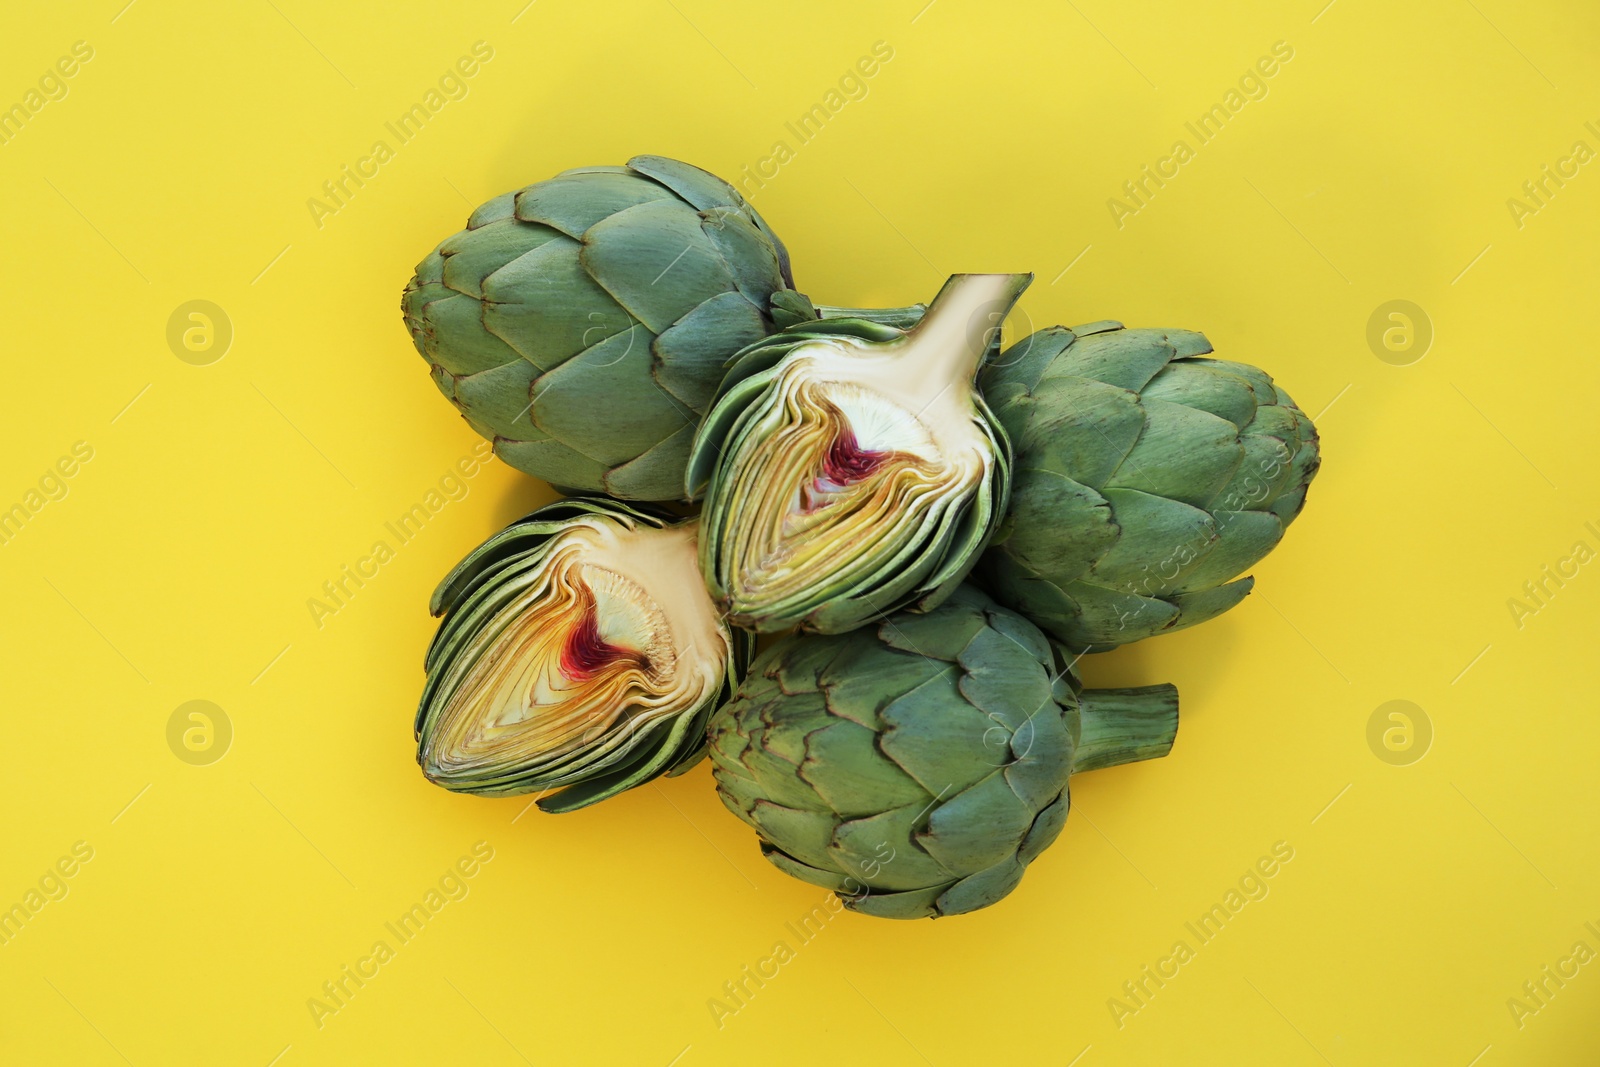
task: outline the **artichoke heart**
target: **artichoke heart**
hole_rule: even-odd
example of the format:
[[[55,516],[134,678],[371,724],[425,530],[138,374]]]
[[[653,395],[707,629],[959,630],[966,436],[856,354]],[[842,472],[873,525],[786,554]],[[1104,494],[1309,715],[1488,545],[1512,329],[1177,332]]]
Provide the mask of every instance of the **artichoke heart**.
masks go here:
[[[930,610],[952,591],[973,564],[1004,509],[1010,448],[972,383],[999,322],[1031,279],[1026,275],[966,275],[953,277],[920,321],[907,330],[862,319],[831,319],[797,326],[751,346],[737,356],[691,451],[689,489],[705,493],[700,561],[708,586],[736,624],[765,632],[799,625],[820,632],[843,632],[897,609]]]
[[[559,812],[592,803],[657,776],[687,767],[702,751],[705,719],[735,681],[750,646],[721,620],[699,579],[695,559],[696,523],[676,523],[614,502],[577,499],[542,508],[479,547],[444,582],[435,596],[434,613],[446,615],[427,658],[428,678],[417,719],[418,760],[427,779],[452,790],[492,796],[541,791],[541,808]]]

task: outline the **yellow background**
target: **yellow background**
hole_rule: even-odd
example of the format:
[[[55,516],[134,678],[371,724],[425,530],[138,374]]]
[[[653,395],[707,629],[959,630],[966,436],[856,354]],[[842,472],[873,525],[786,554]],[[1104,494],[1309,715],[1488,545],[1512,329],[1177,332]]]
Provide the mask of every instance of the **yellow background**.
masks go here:
[[[0,1061],[90,1064],[628,1063],[1121,1064],[1588,1064],[1600,1060],[1600,963],[1589,963],[1519,1028],[1506,1003],[1600,925],[1594,662],[1600,567],[1591,563],[1518,627],[1506,602],[1600,527],[1592,315],[1600,221],[1600,164],[1589,164],[1519,228],[1505,202],[1600,124],[1594,5],[1465,0],[1214,4],[933,2],[758,5],[708,0],[359,4],[105,0],[14,12],[0,45],[0,104],[18,100],[80,39],[95,55],[0,153],[0,270],[7,372],[0,402],[0,507],[18,502],[77,440],[95,454],[0,552],[5,603],[2,905],[17,901],[79,840],[95,855],[0,953]],[[707,767],[568,817],[446,793],[423,782],[410,731],[433,585],[464,552],[550,491],[495,463],[319,629],[306,606],[477,441],[436,393],[400,324],[397,299],[414,263],[484,199],[570,167],[663,152],[735,179],[782,139],[795,154],[753,199],[791,248],[799,287],[823,303],[896,304],[929,298],[949,271],[1036,270],[1013,327],[1103,319],[1205,330],[1222,354],[1264,365],[1319,422],[1326,458],[1303,518],[1257,573],[1259,592],[1220,621],[1085,662],[1091,684],[1179,683],[1184,723],[1170,759],[1082,777],[1064,835],[999,907],[934,924],[839,916],[803,947],[788,929],[824,895],[773,870],[714,796]],[[480,39],[495,57],[321,229],[305,204]],[[495,858],[320,1029],[307,1005],[480,840]],[[1295,858],[1120,1029],[1108,1004],[1280,840]],[[1280,41],[1294,59],[1120,229],[1107,204]],[[235,336],[221,361],[194,367],[167,347],[168,315],[194,298],[225,308]],[[1368,316],[1395,298],[1424,308],[1436,337],[1419,363],[1394,367],[1368,348]],[[225,709],[232,749],[208,767],[182,763],[166,743],[173,709],[199,698]],[[1423,760],[1395,767],[1368,748],[1368,717],[1395,698],[1422,707],[1435,735]],[[805,146],[785,130],[880,40],[894,55]],[[782,939],[796,957],[719,1029],[707,1004]]]

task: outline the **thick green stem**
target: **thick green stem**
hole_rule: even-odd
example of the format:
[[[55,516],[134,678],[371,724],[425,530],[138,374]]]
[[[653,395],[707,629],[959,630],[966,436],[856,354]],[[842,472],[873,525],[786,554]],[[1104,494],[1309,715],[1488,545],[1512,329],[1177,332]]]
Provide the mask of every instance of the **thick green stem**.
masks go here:
[[[1002,322],[1034,277],[1030,274],[953,274],[929,305],[921,320],[911,331],[908,338],[917,360],[928,380],[943,382],[971,382],[1000,332]]]
[[[1178,692],[1174,685],[1164,684],[1137,688],[1084,690],[1080,697],[1079,715],[1081,730],[1074,753],[1073,774],[1167,755],[1174,742],[1178,725]]]
[[[920,322],[927,309],[927,304],[918,303],[911,306],[879,309],[847,307],[817,304],[813,306],[821,319],[835,319],[844,318],[861,319],[905,330],[909,330]]]

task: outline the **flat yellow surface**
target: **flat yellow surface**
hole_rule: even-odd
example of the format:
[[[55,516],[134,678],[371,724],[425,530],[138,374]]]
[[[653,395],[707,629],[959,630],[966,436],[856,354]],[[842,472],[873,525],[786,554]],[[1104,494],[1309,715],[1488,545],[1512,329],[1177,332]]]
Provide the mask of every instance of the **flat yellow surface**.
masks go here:
[[[0,1062],[22,1064],[981,1064],[1559,1065],[1600,1063],[1600,934],[1595,637],[1600,614],[1600,501],[1593,313],[1600,242],[1600,15],[1592,5],[1478,0],[1246,4],[972,3],[758,5],[707,0],[361,4],[102,0],[13,11],[0,38],[0,104],[24,107],[0,146],[0,262],[7,386],[0,400],[0,508],[23,508],[0,548],[5,607],[2,907],[18,905],[0,948]],[[716,799],[707,767],[569,817],[442,792],[417,773],[410,730],[433,585],[469,547],[552,493],[497,462],[455,473],[478,441],[436,393],[401,327],[397,298],[416,261],[484,199],[575,165],[621,162],[638,152],[668,153],[740,181],[793,252],[799,286],[822,303],[899,304],[930,297],[950,271],[1037,271],[1012,327],[1103,319],[1205,330],[1221,354],[1262,364],[1318,419],[1326,460],[1304,515],[1257,573],[1258,593],[1220,621],[1085,662],[1091,684],[1179,683],[1184,724],[1170,759],[1080,778],[1065,834],[999,907],[933,924],[833,915],[819,890],[779,874]],[[307,607],[380,541],[394,554],[330,615]],[[307,205],[382,140],[392,156],[325,211]],[[405,144],[385,126],[436,89],[437,109]],[[422,502],[432,517],[405,543],[385,525]],[[428,921],[399,938],[393,925],[417,904]],[[440,82],[481,41],[474,74]]]

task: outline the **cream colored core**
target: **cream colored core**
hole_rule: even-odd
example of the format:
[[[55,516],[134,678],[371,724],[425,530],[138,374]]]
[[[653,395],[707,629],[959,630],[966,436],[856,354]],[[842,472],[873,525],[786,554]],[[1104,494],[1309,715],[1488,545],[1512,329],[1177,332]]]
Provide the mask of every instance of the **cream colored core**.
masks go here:
[[[484,644],[464,658],[470,661],[443,708],[424,757],[424,767],[435,777],[483,775],[507,768],[536,773],[544,767],[557,776],[594,758],[616,753],[645,727],[702,705],[722,686],[731,639],[705,590],[696,563],[696,523],[660,529],[594,520],[577,523],[557,536],[542,566],[517,597],[484,626]]]

